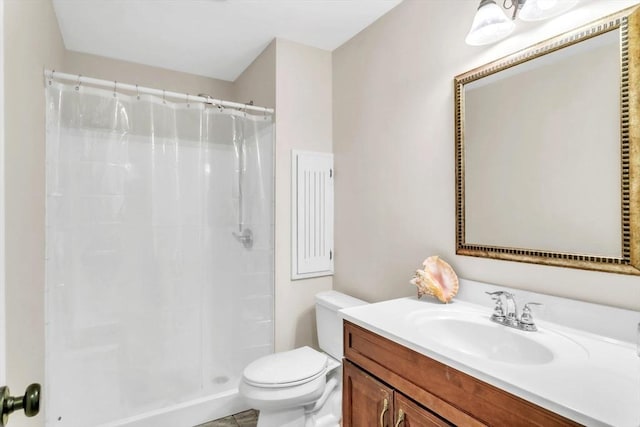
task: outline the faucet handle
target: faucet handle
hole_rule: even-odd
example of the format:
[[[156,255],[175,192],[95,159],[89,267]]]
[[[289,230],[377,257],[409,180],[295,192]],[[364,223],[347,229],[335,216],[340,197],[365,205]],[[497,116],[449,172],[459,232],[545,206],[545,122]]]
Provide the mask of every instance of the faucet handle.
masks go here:
[[[485,293],[489,295],[495,300],[495,299],[501,297],[499,296],[504,296],[507,298],[514,298],[515,296],[516,295],[512,293],[507,291],[500,291],[486,292],[485,290]]]
[[[538,329],[534,323],[533,317],[532,315],[531,306],[542,306],[545,304],[534,302],[530,302],[525,304],[523,308],[522,314],[520,320],[520,324],[523,329],[529,331],[535,331]]]
[[[523,310],[523,314],[524,316],[525,312],[529,315],[531,315],[531,307],[529,306],[544,306],[544,304],[543,303],[533,302],[529,302],[525,304]]]
[[[502,296],[505,295],[510,295],[510,293],[505,291],[497,291],[489,292],[485,291],[486,294],[491,296],[492,299],[497,300]]]
[[[501,291],[496,291],[494,292],[484,292],[489,295],[495,302],[494,312],[491,317],[492,320],[500,323],[504,322],[505,318],[504,310],[503,308],[501,296],[507,292]]]

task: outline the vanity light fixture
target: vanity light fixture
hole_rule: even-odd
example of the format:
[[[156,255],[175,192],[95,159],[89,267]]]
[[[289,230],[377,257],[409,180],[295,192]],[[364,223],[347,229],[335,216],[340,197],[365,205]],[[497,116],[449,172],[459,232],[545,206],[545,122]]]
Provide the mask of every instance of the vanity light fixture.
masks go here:
[[[465,40],[467,44],[476,46],[494,43],[506,37],[512,32],[515,27],[515,23],[507,17],[503,9],[498,6],[494,0],[481,0],[470,30]]]
[[[470,30],[465,40],[467,44],[476,46],[494,43],[508,36],[515,28],[514,22],[517,16],[524,21],[535,21],[547,19],[561,14],[567,11],[577,4],[579,0],[503,0],[503,8],[497,5],[495,0],[481,0]],[[514,9],[511,18],[506,15],[505,10]]]

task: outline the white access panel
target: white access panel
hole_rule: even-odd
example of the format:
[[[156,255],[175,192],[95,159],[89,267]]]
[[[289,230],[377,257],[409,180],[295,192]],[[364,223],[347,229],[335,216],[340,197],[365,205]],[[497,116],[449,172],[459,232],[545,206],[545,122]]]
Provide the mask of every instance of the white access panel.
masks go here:
[[[292,150],[292,280],[321,276],[332,275],[334,271],[333,256],[333,155],[329,153],[304,152]]]

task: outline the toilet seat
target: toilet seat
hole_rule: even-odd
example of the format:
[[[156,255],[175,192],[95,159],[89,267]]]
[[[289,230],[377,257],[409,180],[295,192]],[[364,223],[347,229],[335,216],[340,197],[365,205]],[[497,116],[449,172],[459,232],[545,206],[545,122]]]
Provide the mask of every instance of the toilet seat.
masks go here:
[[[268,388],[285,388],[292,387],[308,383],[326,374],[328,359],[327,355],[319,352],[307,346],[288,351],[272,354],[261,358],[253,362],[246,367],[243,373],[243,381],[247,384],[255,387]]]

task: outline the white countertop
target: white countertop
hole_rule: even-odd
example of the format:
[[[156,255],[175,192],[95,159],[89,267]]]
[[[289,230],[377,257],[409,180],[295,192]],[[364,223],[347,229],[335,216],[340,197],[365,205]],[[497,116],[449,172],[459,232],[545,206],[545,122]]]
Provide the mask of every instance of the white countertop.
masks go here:
[[[591,426],[640,427],[640,358],[637,354],[635,344],[543,321],[537,320],[538,332],[513,331],[518,334],[541,334],[534,337],[542,342],[548,338],[560,337],[559,341],[571,342],[572,351],[566,354],[562,348],[554,349],[554,362],[539,364],[525,364],[501,362],[454,350],[449,346],[430,337],[424,327],[416,326],[415,319],[426,311],[447,310],[451,313],[471,313],[481,319],[485,317],[488,323],[500,328],[507,327],[490,322],[491,308],[458,299],[446,305],[427,297],[420,299],[413,297],[381,302],[342,310],[341,315],[344,319],[513,394],[580,423]]]

